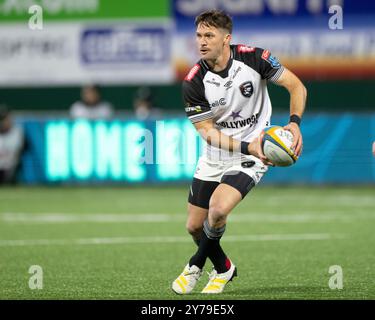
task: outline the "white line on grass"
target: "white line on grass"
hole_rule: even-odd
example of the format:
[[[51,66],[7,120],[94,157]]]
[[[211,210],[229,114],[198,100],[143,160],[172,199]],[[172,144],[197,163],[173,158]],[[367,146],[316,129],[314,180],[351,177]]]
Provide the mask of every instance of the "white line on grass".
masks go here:
[[[375,199],[373,195],[345,194],[320,195],[312,194],[305,194],[298,202],[299,205],[322,205],[332,207],[344,207],[348,206],[361,207],[371,207],[375,206]],[[285,194],[280,196],[274,195],[267,198],[267,206],[271,205],[278,206],[282,203],[288,202],[290,199]],[[317,204],[317,197],[319,198],[319,202]]]
[[[101,223],[126,223],[130,222],[139,223],[161,223],[180,222],[186,220],[186,214],[159,214],[155,213],[137,214],[112,214],[108,213],[96,214],[53,213],[47,213],[43,214],[37,213],[4,213],[0,215],[0,221],[8,223],[48,223],[52,224],[67,223],[80,223],[84,222]],[[327,222],[333,221],[336,222],[351,222],[361,220],[375,219],[375,214],[360,212],[344,213],[339,211],[338,212],[322,213],[307,212],[300,214],[283,214],[261,213],[234,213],[227,218],[232,222],[266,222],[289,223]]]
[[[155,214],[151,213],[147,214],[92,214],[58,213],[37,214],[33,213],[5,213],[1,215],[1,220],[5,222],[39,223],[64,223],[87,222],[98,222],[100,223],[105,222],[109,223],[126,222],[160,222],[181,221],[182,216],[175,216],[164,214]]]
[[[40,239],[18,240],[0,240],[0,247],[19,246],[45,246],[68,245],[99,245],[122,244],[139,244],[172,243],[187,243],[192,241],[188,236],[151,236],[149,237],[122,237],[100,238],[90,238],[68,239]],[[317,240],[323,240],[340,239],[344,238],[344,235],[338,234],[316,233],[318,234],[270,234],[248,235],[232,235],[225,236],[225,242],[239,242],[262,241],[286,241]]]

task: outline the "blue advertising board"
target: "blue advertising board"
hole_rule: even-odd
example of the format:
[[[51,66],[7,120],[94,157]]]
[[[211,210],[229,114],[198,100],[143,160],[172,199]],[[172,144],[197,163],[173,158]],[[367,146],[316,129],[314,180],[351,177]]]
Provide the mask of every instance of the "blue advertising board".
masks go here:
[[[39,183],[62,183],[66,184],[77,183],[96,183],[127,184],[177,182],[188,183],[194,174],[196,162],[202,150],[203,142],[190,122],[185,117],[160,121],[141,122],[137,121],[75,121],[60,119],[46,121],[25,119],[22,121],[28,141],[29,147],[22,159],[21,181],[28,184]],[[358,183],[375,183],[375,158],[372,154],[372,145],[375,139],[375,114],[358,115],[348,113],[340,115],[330,115],[326,114],[304,115],[302,129],[304,140],[304,149],[302,155],[295,165],[285,168],[270,168],[262,183],[295,184]],[[288,114],[274,116],[272,120],[273,124],[285,124],[288,119]]]

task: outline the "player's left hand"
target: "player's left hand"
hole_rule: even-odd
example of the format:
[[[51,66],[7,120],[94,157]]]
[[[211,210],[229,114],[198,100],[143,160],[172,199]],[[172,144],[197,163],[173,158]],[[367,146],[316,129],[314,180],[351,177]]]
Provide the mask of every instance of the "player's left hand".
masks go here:
[[[291,149],[293,149],[296,156],[298,157],[301,155],[302,151],[303,141],[301,132],[299,127],[296,123],[292,122],[291,121],[288,125],[284,126],[284,129],[290,131],[293,135],[294,139]]]
[[[260,135],[253,140],[249,145],[248,147],[249,151],[250,154],[260,159],[263,163],[264,164],[268,166],[275,166],[270,160],[266,158],[262,150],[261,142],[263,138],[264,132],[262,131]]]

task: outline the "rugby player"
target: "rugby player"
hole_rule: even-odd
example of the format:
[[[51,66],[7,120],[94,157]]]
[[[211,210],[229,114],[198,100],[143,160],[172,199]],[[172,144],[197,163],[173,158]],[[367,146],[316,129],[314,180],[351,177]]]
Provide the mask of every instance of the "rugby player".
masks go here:
[[[219,241],[225,232],[227,217],[232,210],[262,178],[271,163],[262,152],[260,143],[262,130],[270,124],[272,108],[267,89],[267,82],[275,83],[286,88],[290,95],[290,121],[284,128],[290,131],[295,138],[292,147],[297,156],[301,155],[302,137],[299,127],[304,110],[307,92],[304,86],[297,76],[279,63],[278,59],[267,50],[240,44],[231,45],[232,19],[224,12],[210,9],[196,17],[196,41],[201,58],[188,74],[183,82],[183,94],[187,116],[207,143],[203,154],[197,164],[188,199],[188,216],[186,226],[198,247],[197,251],[190,259],[182,272],[172,284],[173,291],[179,294],[191,293],[200,277],[207,258],[212,261],[214,268],[209,277],[209,281],[201,293],[210,294],[221,293],[225,287],[237,274],[237,267],[224,252]]]

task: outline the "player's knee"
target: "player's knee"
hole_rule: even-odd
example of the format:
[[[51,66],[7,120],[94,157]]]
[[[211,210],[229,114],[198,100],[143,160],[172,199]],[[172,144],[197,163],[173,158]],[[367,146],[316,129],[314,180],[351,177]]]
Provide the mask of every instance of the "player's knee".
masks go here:
[[[203,229],[203,225],[202,224],[195,221],[187,221],[186,226],[186,228],[189,234],[196,238],[199,237]]]
[[[227,216],[229,212],[227,207],[222,201],[218,201],[212,200],[210,203],[209,211],[209,215],[213,222],[214,220],[215,224],[217,222],[225,221]]]

